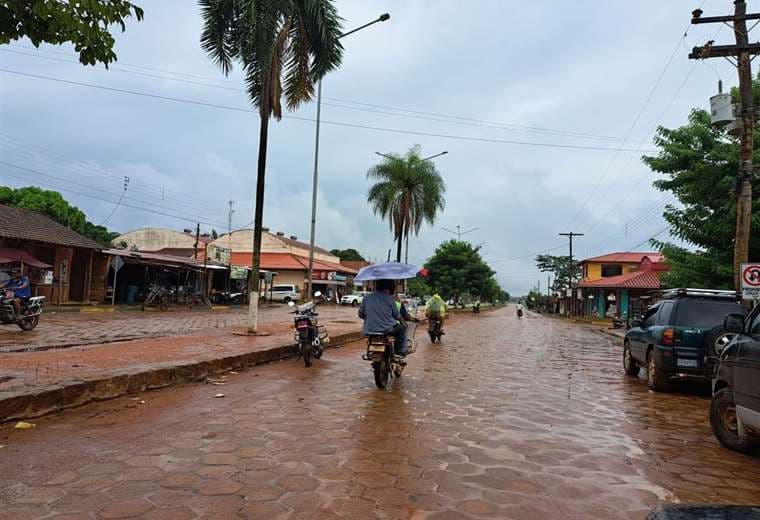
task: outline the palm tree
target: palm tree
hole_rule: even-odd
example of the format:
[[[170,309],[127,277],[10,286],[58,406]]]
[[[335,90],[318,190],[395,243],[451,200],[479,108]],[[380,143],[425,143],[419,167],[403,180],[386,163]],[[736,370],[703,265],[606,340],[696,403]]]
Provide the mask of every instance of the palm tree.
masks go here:
[[[382,163],[371,168],[367,174],[367,178],[378,180],[368,191],[367,201],[372,206],[374,213],[388,219],[397,244],[396,262],[401,262],[402,242],[412,231],[417,236],[423,223],[433,224],[437,215],[445,206],[444,194],[446,188],[443,180],[432,162],[421,159],[419,146],[413,146],[405,156],[389,154]]]
[[[339,41],[341,33],[341,20],[331,0],[199,0],[203,19],[201,45],[209,57],[227,76],[232,70],[233,62],[237,62],[242,68],[250,101],[259,110],[260,126],[253,243],[252,268],[250,281],[249,328],[254,333],[257,327],[258,292],[267,146],[269,118],[274,117],[279,121],[282,116],[282,97],[288,110],[292,110],[312,99],[316,82],[328,72],[338,67],[342,57],[342,47]]]

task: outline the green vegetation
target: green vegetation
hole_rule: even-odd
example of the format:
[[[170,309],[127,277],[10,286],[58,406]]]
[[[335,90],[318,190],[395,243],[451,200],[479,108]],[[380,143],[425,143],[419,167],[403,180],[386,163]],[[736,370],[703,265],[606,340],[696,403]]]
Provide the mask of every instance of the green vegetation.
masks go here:
[[[554,276],[551,289],[556,292],[560,292],[573,286],[574,282],[580,278],[582,270],[575,259],[571,265],[571,259],[569,255],[560,256],[548,255],[538,255],[536,258],[536,265],[540,271],[545,272],[552,273]]]
[[[377,181],[369,190],[367,200],[375,213],[388,220],[397,242],[396,262],[401,262],[401,256],[403,239],[408,237],[411,232],[418,235],[423,222],[433,224],[439,211],[443,210],[445,206],[444,194],[446,189],[444,181],[432,161],[422,161],[419,146],[414,146],[403,156],[389,153],[382,163],[371,168],[366,176]]]
[[[433,256],[425,263],[425,267],[429,272],[426,282],[431,292],[437,292],[445,299],[453,298],[460,299],[467,297],[486,301],[503,300],[508,298],[508,294],[501,289],[494,277],[495,273],[483,260],[479,253],[479,249],[464,241],[451,240],[441,244],[436,250]]]
[[[357,250],[352,248],[342,250],[338,249],[331,249],[330,253],[340,258],[340,260],[351,261],[366,261],[363,257]]]
[[[42,43],[57,45],[71,42],[79,56],[79,61],[85,65],[94,65],[99,62],[106,66],[117,59],[113,50],[114,39],[108,31],[109,25],[120,24],[122,32],[126,29],[125,20],[134,15],[138,21],[143,19],[144,11],[131,2],[123,0],[91,1],[29,0],[8,0],[0,3],[0,44],[6,44],[27,37],[36,48]]]
[[[681,205],[667,205],[663,215],[670,225],[672,234],[697,250],[692,250],[670,242],[654,241],[654,245],[662,250],[673,271],[664,275],[663,281],[673,287],[683,286],[733,289],[733,248],[736,220],[736,199],[733,195],[733,182],[740,165],[738,140],[723,129],[711,125],[709,112],[695,108],[690,114],[687,124],[675,129],[659,128],[655,143],[661,150],[656,156],[647,156],[642,159],[652,170],[667,176],[654,182],[654,186],[663,191],[672,193]],[[760,192],[755,189],[753,197],[752,237],[757,237],[760,226]],[[751,239],[749,258],[753,261],[760,260],[760,241]],[[760,142],[755,130],[755,161],[760,161]],[[756,95],[760,89],[760,80],[756,79],[753,84]]]
[[[111,247],[111,240],[116,237],[119,233],[110,232],[103,226],[93,224],[87,220],[85,214],[78,208],[70,205],[58,192],[43,190],[37,187],[27,187],[15,189],[10,187],[0,186],[0,204],[32,210],[43,214],[55,221],[107,247]]]

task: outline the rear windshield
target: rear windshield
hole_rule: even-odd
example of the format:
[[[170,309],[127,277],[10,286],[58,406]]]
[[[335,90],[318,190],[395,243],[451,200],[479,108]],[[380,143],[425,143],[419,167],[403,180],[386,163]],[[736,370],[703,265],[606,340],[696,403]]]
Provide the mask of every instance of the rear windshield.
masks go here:
[[[727,314],[736,313],[746,315],[746,309],[742,306],[736,303],[707,300],[685,300],[680,302],[677,308],[676,325],[705,328],[713,328],[722,325]]]

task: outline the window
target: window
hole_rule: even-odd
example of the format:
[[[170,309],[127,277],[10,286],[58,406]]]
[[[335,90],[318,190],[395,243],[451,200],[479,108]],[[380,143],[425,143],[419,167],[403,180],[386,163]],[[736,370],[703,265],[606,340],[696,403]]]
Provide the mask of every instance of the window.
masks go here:
[[[647,311],[645,315],[642,323],[642,327],[648,327],[654,325],[657,314],[660,307],[656,306],[651,308]]]
[[[755,317],[750,328],[750,334],[754,336],[760,336],[760,312],[758,312]]]
[[[283,285],[273,286],[273,292],[292,292],[293,290],[292,286]]]
[[[683,326],[706,328],[713,328],[722,325],[726,315],[733,313],[746,315],[746,309],[741,305],[736,303],[711,300],[687,299],[680,302],[677,309],[676,321],[676,325]]]
[[[666,325],[670,324],[670,321],[674,304],[672,301],[666,301],[661,305],[658,318],[657,319],[657,323],[661,325]]]
[[[622,265],[618,264],[602,264],[601,273],[602,277],[610,277],[617,276],[622,274]]]

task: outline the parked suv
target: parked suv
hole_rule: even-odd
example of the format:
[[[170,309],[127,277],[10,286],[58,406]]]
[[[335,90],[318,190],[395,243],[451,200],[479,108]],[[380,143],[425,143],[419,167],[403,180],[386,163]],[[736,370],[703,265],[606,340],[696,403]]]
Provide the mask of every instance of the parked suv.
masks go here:
[[[271,291],[271,297],[272,301],[288,303],[291,301],[297,301],[301,299],[300,289],[297,285],[291,284],[280,284],[276,285],[273,285]]]
[[[675,289],[665,293],[662,300],[648,309],[640,320],[634,320],[624,339],[623,361],[625,373],[632,376],[638,375],[641,366],[647,370],[647,385],[651,390],[666,391],[672,379],[685,378],[712,379],[717,357],[735,334],[725,330],[723,325],[726,314],[746,314],[746,310],[739,302],[736,292],[698,289]]]
[[[721,353],[716,374],[713,383],[713,396],[710,409],[710,421],[714,434],[724,447],[737,451],[747,453],[760,447],[760,305],[755,307],[746,320],[742,314],[731,314],[725,318],[724,329],[737,335]]]

